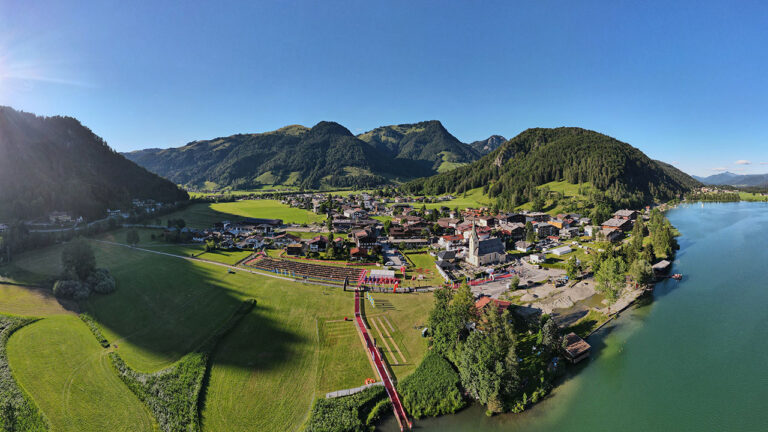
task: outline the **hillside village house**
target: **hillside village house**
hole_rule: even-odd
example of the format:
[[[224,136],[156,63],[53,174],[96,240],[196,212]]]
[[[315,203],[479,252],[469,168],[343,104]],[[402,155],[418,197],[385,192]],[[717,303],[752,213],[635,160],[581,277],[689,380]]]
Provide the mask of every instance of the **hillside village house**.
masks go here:
[[[360,208],[346,208],[348,209],[344,209],[343,214],[345,217],[350,218],[354,220],[362,219],[367,217],[367,212],[364,210]]]
[[[535,233],[537,234],[539,238],[543,238],[553,236],[557,236],[559,233],[559,229],[553,225],[552,225],[547,222],[537,222],[533,224]]]
[[[517,241],[515,244],[515,250],[521,252],[525,253],[530,252],[533,248],[534,244],[526,241]]]
[[[322,236],[317,236],[307,242],[307,245],[310,252],[322,252],[326,251],[328,245],[328,241],[326,237]]]
[[[632,227],[632,223],[630,219],[611,218],[601,224],[601,228],[605,230],[619,230],[623,232],[629,231]]]
[[[456,247],[464,243],[465,238],[461,235],[446,235],[441,237],[438,241],[438,245],[442,248],[446,249],[450,249]]]
[[[617,219],[633,220],[637,219],[638,213],[638,212],[634,210],[630,210],[624,209],[623,210],[619,210],[614,213],[613,217]]]

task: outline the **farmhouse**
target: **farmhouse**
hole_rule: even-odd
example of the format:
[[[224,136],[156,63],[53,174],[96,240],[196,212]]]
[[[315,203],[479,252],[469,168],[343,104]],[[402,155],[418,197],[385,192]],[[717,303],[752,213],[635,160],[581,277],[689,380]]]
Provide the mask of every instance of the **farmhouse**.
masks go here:
[[[630,220],[634,220],[638,217],[638,212],[634,210],[632,210],[623,209],[615,212],[613,216],[614,218],[619,219]]]

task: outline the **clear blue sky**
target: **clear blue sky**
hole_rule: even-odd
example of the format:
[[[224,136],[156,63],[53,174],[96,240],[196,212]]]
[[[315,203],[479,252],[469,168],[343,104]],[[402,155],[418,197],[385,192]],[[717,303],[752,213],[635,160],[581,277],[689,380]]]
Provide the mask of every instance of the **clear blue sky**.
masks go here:
[[[120,151],[151,147],[180,146],[192,140],[275,129],[288,124],[313,125],[321,120],[335,120],[357,134],[381,125],[438,119],[463,142],[500,134],[509,138],[529,127],[579,126],[603,132],[638,147],[652,157],[671,162],[690,173],[708,175],[719,169],[768,173],[768,17],[768,2],[540,1],[514,2],[470,1],[306,1],[235,2],[105,1],[84,2],[0,1],[0,104],[44,115],[62,114],[76,117]]]

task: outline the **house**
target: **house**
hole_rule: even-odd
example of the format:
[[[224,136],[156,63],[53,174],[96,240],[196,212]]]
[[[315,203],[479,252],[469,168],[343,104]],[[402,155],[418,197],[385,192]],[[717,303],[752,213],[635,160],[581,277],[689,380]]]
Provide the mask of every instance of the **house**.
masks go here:
[[[592,221],[591,218],[583,217],[578,220],[578,224],[582,226],[585,226],[592,225]]]
[[[453,268],[453,265],[456,259],[456,251],[440,251],[437,255],[437,260],[436,264],[441,268]]]
[[[525,225],[521,223],[515,223],[508,223],[500,224],[499,227],[500,232],[501,232],[510,239],[515,240],[520,240],[524,239],[525,235]]]
[[[630,220],[634,220],[638,217],[638,212],[634,210],[621,209],[623,210],[619,210],[614,213],[613,218],[619,219]]]
[[[359,248],[372,248],[378,244],[378,239],[373,233],[371,229],[365,229],[354,232],[353,234],[355,241],[356,246]]]
[[[366,258],[368,255],[368,250],[364,248],[355,247],[351,249],[350,250],[350,257],[353,258]]]
[[[623,232],[629,231],[632,226],[631,220],[627,219],[611,218],[601,224],[601,228],[605,230],[606,229],[619,230]]]
[[[328,243],[328,239],[323,236],[317,236],[307,242],[307,245],[310,252],[323,252],[327,249]]]
[[[240,242],[236,245],[238,249],[260,249],[263,245],[263,238],[256,236],[251,236],[246,238]]]
[[[539,212],[530,212],[525,214],[525,218],[526,218],[525,222],[545,222],[549,221],[551,218],[550,214]]]
[[[585,235],[590,237],[594,237],[597,232],[600,231],[598,227],[591,225],[589,225],[584,227],[584,231]]]
[[[302,255],[304,252],[304,245],[301,243],[292,243],[286,246],[286,254],[291,256],[295,256]]]
[[[533,224],[534,230],[540,239],[541,238],[552,236],[557,236],[559,233],[559,229],[552,225],[546,222],[538,222]]]
[[[482,314],[483,310],[490,305],[493,307],[495,306],[496,310],[500,314],[507,310],[511,306],[511,302],[502,300],[494,299],[490,297],[486,296],[481,296],[475,303],[476,311],[477,309],[478,314]]]
[[[452,228],[456,228],[457,224],[459,223],[459,219],[449,218],[441,218],[437,220],[437,224],[442,228],[445,229]]]
[[[515,244],[515,250],[517,251],[526,253],[532,251],[534,244],[526,241],[517,241]]]
[[[566,227],[567,225],[563,219],[553,219],[546,222],[552,225],[558,229],[560,230]]]
[[[343,211],[344,216],[348,218],[350,218],[354,220],[365,218],[367,217],[367,212],[364,210],[360,208],[348,208]]]
[[[580,231],[578,227],[571,227],[567,228],[564,228],[559,231],[559,236],[562,238],[569,239],[574,238],[579,236]]]
[[[477,220],[477,225],[481,227],[492,227],[496,224],[496,219],[492,216],[480,216]]]
[[[551,253],[557,256],[562,256],[572,252],[572,249],[568,246],[562,246],[557,248],[556,248],[549,251]]]
[[[613,242],[619,241],[622,238],[623,234],[621,230],[613,229],[601,229],[599,232],[600,235],[604,237],[606,241]]]
[[[273,244],[278,247],[284,247],[290,244],[296,243],[300,243],[301,238],[295,235],[284,233],[273,238]]]
[[[545,254],[541,253],[534,253],[529,256],[529,261],[534,264],[540,264],[545,262],[546,258]]]
[[[577,363],[589,357],[591,346],[579,336],[572,332],[565,336],[564,345],[564,356],[572,363]]]
[[[442,248],[447,249],[457,246],[463,243],[464,239],[463,235],[446,235],[441,237],[438,241],[438,245]]]
[[[480,239],[477,232],[474,228],[469,238],[469,244],[466,261],[476,266],[481,266],[491,264],[504,263],[506,260],[506,251],[503,242],[497,238],[490,238],[483,240]]]
[[[59,224],[72,222],[72,217],[67,213],[66,212],[54,211],[49,216],[50,223],[54,224],[59,223]]]

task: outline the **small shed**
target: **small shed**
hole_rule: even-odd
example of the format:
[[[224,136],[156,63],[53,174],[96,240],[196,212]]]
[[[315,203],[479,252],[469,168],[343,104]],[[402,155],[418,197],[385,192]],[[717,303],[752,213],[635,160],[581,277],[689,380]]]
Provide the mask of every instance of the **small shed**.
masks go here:
[[[671,262],[667,260],[663,260],[651,266],[656,274],[664,274],[668,272],[670,268],[671,264]]]
[[[576,334],[572,332],[565,336],[565,341],[564,356],[572,363],[577,363],[584,359],[589,357],[591,348],[589,344]]]
[[[562,256],[572,252],[572,249],[568,246],[561,246],[550,251],[551,253],[558,256]]]

